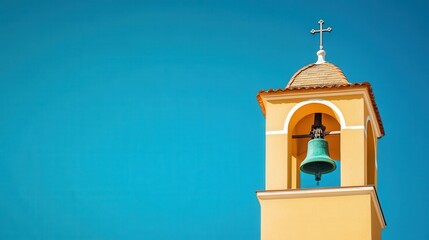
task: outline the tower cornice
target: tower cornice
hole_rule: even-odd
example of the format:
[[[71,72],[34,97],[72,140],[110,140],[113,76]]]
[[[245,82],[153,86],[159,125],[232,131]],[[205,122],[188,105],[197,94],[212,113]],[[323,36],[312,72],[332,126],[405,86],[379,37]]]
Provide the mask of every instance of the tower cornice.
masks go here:
[[[352,187],[323,188],[304,189],[274,190],[257,191],[256,194],[259,201],[268,200],[290,199],[299,198],[329,197],[347,196],[360,195],[370,195],[372,203],[374,207],[381,227],[383,229],[387,226],[384,216],[378,197],[375,186],[354,186]]]

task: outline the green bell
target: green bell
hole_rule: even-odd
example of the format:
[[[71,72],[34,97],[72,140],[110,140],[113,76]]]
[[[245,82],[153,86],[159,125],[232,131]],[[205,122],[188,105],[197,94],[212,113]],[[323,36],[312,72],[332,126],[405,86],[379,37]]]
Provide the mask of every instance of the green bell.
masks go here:
[[[308,148],[307,155],[303,162],[301,163],[300,168],[302,172],[310,174],[315,175],[315,181],[321,181],[321,175],[326,173],[330,173],[336,169],[336,165],[334,161],[329,157],[328,143],[325,139],[321,138],[313,138],[308,143]]]

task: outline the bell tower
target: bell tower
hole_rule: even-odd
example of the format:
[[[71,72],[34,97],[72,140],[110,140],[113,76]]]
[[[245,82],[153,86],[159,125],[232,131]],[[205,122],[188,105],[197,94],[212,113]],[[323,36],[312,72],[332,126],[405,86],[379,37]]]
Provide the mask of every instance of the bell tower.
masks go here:
[[[317,53],[318,59],[316,63],[307,65],[294,74],[284,89],[260,91],[257,98],[266,120],[266,144],[265,189],[256,193],[261,207],[261,240],[283,239],[294,240],[345,240],[381,240],[381,231],[385,228],[386,224],[377,195],[377,140],[385,134],[370,83],[349,83],[342,71],[335,65],[325,61],[326,52],[323,50],[322,37],[323,32],[331,32],[331,28],[323,29],[323,20],[319,20],[320,30],[312,30],[311,33],[320,33],[320,49]],[[340,186],[324,188],[319,187],[309,188],[301,188],[301,174],[312,174],[316,181],[323,181],[323,176],[339,170]],[[340,163],[338,168],[335,162]]]

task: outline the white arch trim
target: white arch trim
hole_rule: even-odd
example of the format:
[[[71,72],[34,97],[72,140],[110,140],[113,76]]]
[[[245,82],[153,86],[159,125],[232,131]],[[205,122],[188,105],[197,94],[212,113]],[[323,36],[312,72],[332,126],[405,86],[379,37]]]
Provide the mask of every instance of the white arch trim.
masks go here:
[[[341,128],[342,129],[346,126],[344,117],[342,113],[338,108],[336,105],[329,101],[320,99],[311,99],[299,103],[294,106],[288,114],[285,121],[283,129],[287,134],[288,130],[288,127],[291,119],[295,112],[302,107],[306,105],[315,103],[325,105],[331,108],[337,115],[339,119]]]
[[[374,128],[372,125],[373,121],[370,115],[368,115],[366,120],[365,131],[365,135],[366,139],[368,137],[367,135],[368,123],[371,124],[373,135],[373,141],[375,152],[377,153],[377,151],[376,146],[377,148],[376,142],[377,136],[375,135]],[[376,153],[375,155],[375,167],[376,171],[378,168],[377,155]]]
[[[288,127],[291,119],[295,112],[302,107],[306,105],[314,103],[321,104],[325,105],[331,108],[337,115],[339,119],[340,123],[341,129],[365,129],[365,126],[360,125],[356,126],[347,126],[345,122],[344,116],[340,110],[336,105],[329,101],[321,99],[311,99],[304,101],[297,104],[290,110],[286,118],[283,128],[283,130],[272,131],[268,131],[267,130],[266,135],[288,134]]]

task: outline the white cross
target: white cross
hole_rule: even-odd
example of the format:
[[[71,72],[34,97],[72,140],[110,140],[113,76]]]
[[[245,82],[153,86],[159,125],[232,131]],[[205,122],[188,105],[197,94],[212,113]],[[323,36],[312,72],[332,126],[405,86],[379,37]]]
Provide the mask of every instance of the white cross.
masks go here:
[[[320,33],[320,50],[324,49],[323,48],[323,38],[322,36],[323,32],[331,32],[333,28],[329,27],[327,29],[323,29],[323,25],[324,21],[322,19],[318,21],[318,22],[320,26],[320,30],[318,30],[312,29],[310,32],[311,34]]]

